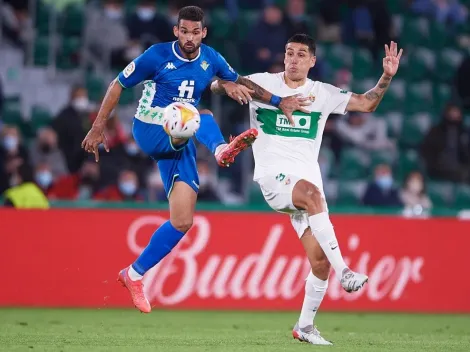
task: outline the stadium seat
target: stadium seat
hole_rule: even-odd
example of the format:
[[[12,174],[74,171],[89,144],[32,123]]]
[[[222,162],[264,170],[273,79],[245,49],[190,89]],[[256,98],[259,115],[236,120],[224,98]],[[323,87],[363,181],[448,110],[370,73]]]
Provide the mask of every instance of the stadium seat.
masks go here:
[[[36,27],[37,35],[41,36],[48,35],[49,33],[49,20],[51,9],[50,5],[46,4],[42,1],[37,1],[36,10],[36,19],[35,23]]]
[[[374,63],[370,51],[363,49],[358,49],[354,51],[352,67],[352,72],[355,79],[363,79],[368,77],[373,74]]]
[[[403,126],[402,131],[399,142],[400,142],[400,145],[407,147],[417,147],[421,142],[425,134],[431,126],[432,119],[430,114],[426,113],[419,113],[405,118],[403,122]]]
[[[50,48],[49,43],[49,38],[46,36],[42,36],[38,38],[37,38],[34,43],[34,65],[39,66],[47,66],[49,61],[49,52]]]
[[[404,80],[400,79],[395,79],[387,92],[384,96],[382,100],[377,109],[377,113],[381,114],[386,113],[392,111],[401,111],[404,104],[405,90],[405,84]],[[374,86],[376,82],[367,89],[367,90]]]
[[[231,20],[228,12],[224,8],[219,10],[215,10],[210,13],[211,25],[211,36],[215,38],[222,39],[227,39],[233,31],[231,24]]]
[[[440,119],[440,115],[448,101],[452,98],[452,87],[447,84],[433,84],[433,93],[434,109],[436,113],[434,116],[433,121],[436,122]]]
[[[119,100],[119,105],[123,106],[131,104],[136,103],[135,97],[134,90],[133,88],[129,89],[123,89]]]
[[[435,72],[436,78],[442,82],[451,83],[460,64],[462,62],[463,56],[459,51],[448,48],[439,52],[437,59],[437,63],[436,67],[438,68]]]
[[[454,189],[455,187],[453,183],[447,182],[438,182],[432,181],[427,183],[426,188],[427,188],[427,192],[432,202],[434,207],[441,207],[452,206],[454,199]]]
[[[61,69],[66,70],[77,68],[79,60],[81,45],[81,37],[70,37],[66,36],[62,38],[62,44],[59,50],[57,57],[57,67]]]
[[[386,164],[392,166],[395,162],[395,153],[393,153],[389,151],[373,151],[371,154],[371,169],[380,164]]]
[[[82,32],[84,25],[84,14],[83,7],[75,4],[71,4],[64,9],[61,20],[61,34],[68,36],[80,36]]]
[[[257,21],[259,17],[259,11],[244,10],[239,12],[239,16],[237,20],[237,26],[234,28],[237,32],[237,38],[239,42],[244,42],[246,39],[250,30],[252,30]]]
[[[404,106],[404,112],[408,115],[420,112],[429,112],[432,108],[432,83],[428,82],[415,83],[409,82],[406,87],[406,90]]]
[[[455,199],[454,206],[461,209],[470,209],[470,186],[461,184],[463,185],[457,185],[455,189]]]
[[[408,60],[405,75],[408,81],[420,81],[429,78],[434,69],[436,62],[435,54],[431,51],[425,48],[419,48],[415,49],[410,53],[408,53]]]
[[[89,99],[94,102],[99,102],[102,98],[106,88],[103,78],[96,76],[88,76],[86,80],[86,87],[88,91]]]
[[[401,149],[399,154],[398,165],[398,171],[396,174],[397,180],[403,180],[410,172],[415,171],[422,171],[422,166],[419,155],[417,150],[413,149]]]
[[[437,52],[444,48],[452,43],[451,36],[448,30],[444,24],[439,23],[436,21],[430,21],[430,36],[431,40],[429,40],[429,48]]]
[[[398,137],[401,133],[404,117],[402,113],[394,111],[390,111],[385,115],[385,119],[387,124],[387,128],[388,136],[392,138],[398,138]]]
[[[423,45],[427,45],[429,41],[429,28],[430,26],[429,21],[427,18],[411,16],[405,16],[400,38],[400,45],[406,47]]]
[[[365,178],[369,176],[370,157],[365,151],[357,149],[351,148],[347,148],[342,151],[340,163],[339,168],[339,178],[342,180],[356,180]]]
[[[40,106],[37,105],[32,107],[30,125],[33,132],[35,133],[39,128],[50,125],[52,121],[52,114],[47,108]]]
[[[363,196],[367,186],[367,182],[363,180],[359,181],[347,181],[339,182],[338,189],[336,204],[346,206],[357,205],[361,204]]]
[[[23,120],[21,114],[20,97],[17,96],[5,98],[0,116],[3,123],[6,124],[20,126]]]

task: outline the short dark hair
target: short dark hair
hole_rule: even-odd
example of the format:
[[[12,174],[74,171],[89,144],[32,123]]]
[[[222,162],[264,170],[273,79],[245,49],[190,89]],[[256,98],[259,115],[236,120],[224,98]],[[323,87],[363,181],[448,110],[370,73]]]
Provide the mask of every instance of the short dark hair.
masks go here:
[[[316,44],[314,39],[310,36],[302,33],[303,34],[296,34],[291,37],[288,41],[287,43],[298,43],[302,44],[307,45],[308,48],[310,53],[314,55],[316,54]]]
[[[180,9],[178,15],[178,26],[181,20],[186,20],[198,22],[201,22],[203,29],[205,25],[204,16],[204,12],[200,7],[196,6],[187,6]]]

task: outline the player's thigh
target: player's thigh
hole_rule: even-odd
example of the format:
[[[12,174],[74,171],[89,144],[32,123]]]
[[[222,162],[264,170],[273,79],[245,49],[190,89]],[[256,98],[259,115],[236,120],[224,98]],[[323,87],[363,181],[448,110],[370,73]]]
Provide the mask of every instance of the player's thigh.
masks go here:
[[[312,269],[313,274],[317,277],[322,280],[326,280],[328,278],[330,270],[330,264],[324,252],[316,239],[313,235],[311,231],[310,227],[307,227],[302,235],[300,239],[305,251]]]
[[[311,214],[315,214],[327,211],[327,208],[324,194],[322,190],[318,187],[312,183],[304,179],[300,179],[295,185],[292,192],[292,202],[296,209],[307,210]]]
[[[293,175],[285,174],[279,174],[277,175],[272,175],[263,177],[257,181],[260,186],[261,191],[266,201],[271,208],[279,212],[291,214],[299,210],[294,206],[292,197],[294,188],[296,184],[301,179]]]
[[[173,226],[180,231],[185,233],[190,229],[192,225],[196,202],[197,198],[197,194],[191,186],[184,182],[176,180],[169,196],[170,217],[170,221]]]

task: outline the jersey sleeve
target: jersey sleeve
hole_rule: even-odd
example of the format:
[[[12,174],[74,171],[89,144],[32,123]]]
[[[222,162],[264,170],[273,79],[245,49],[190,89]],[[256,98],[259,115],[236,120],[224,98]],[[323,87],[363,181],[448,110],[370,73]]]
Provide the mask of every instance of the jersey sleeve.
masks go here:
[[[263,87],[266,82],[266,73],[254,73],[244,77],[250,80],[260,86]]]
[[[144,81],[152,78],[158,65],[158,60],[159,58],[155,51],[155,47],[150,47],[143,53],[138,57],[131,62],[123,71],[119,73],[118,78],[119,82],[123,88],[131,88]]]
[[[342,89],[329,84],[323,83],[323,88],[329,93],[329,97],[327,101],[327,109],[333,114],[341,114],[343,115],[347,113],[346,109],[352,94],[351,92],[346,91]]]
[[[238,78],[238,74],[228,63],[225,59],[220,53],[216,53],[216,65],[217,69],[216,72],[216,76],[223,80],[228,81],[235,82]]]

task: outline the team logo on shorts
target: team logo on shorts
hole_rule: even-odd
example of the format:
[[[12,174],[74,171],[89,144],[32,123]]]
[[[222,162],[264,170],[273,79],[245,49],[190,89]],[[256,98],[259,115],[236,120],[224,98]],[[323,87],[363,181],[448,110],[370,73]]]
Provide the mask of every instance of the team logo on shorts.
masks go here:
[[[125,78],[127,78],[134,72],[135,68],[135,64],[136,63],[132,62],[123,70],[123,74]]]
[[[205,61],[204,60],[201,64],[202,69],[205,71],[206,71],[209,66],[209,64]]]

